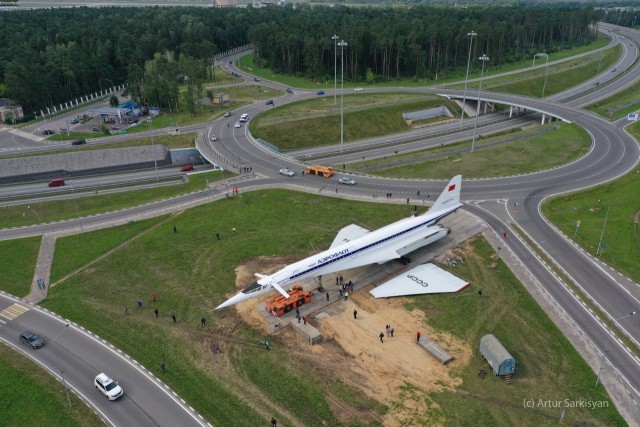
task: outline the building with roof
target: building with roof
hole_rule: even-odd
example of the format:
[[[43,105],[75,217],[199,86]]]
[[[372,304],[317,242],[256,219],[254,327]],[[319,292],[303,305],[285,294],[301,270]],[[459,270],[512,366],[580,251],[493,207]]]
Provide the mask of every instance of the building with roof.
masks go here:
[[[12,118],[19,119],[24,117],[23,111],[22,107],[13,101],[7,98],[0,98],[0,121],[5,122],[10,122]]]
[[[492,334],[487,334],[480,339],[480,351],[483,357],[490,365],[497,376],[501,376],[513,374],[515,370],[516,362],[515,360],[497,338]]]

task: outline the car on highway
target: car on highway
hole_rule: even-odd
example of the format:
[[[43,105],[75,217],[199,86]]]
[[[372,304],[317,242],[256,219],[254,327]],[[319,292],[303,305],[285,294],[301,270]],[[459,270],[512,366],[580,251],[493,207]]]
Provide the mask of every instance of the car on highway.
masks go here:
[[[101,373],[95,377],[94,384],[97,390],[104,394],[107,398],[111,401],[115,400],[122,396],[124,392],[117,382],[113,380],[104,373]]]
[[[54,131],[49,129],[46,129],[42,131],[42,135],[46,136],[47,135],[52,135],[56,133]]]
[[[210,138],[212,142],[213,141],[217,141],[218,140],[217,136],[216,136],[212,134]]]
[[[273,105],[274,103],[275,102],[271,99],[270,99],[266,101],[266,105]]]
[[[342,177],[339,179],[339,183],[341,184],[348,185],[355,185],[356,183],[357,182],[353,179],[348,177]]]
[[[240,122],[236,122],[234,126],[236,128],[240,128],[241,126]]]
[[[179,170],[182,172],[194,171],[192,170],[194,169],[193,165],[185,165]]]
[[[256,77],[254,77],[254,81],[259,82],[260,82],[260,78]]]
[[[82,145],[86,144],[86,140],[83,138],[78,138],[72,142],[72,145]]]
[[[354,89],[354,91],[359,92],[363,91],[363,88],[362,87],[358,87]]]
[[[25,331],[19,338],[21,343],[29,346],[33,349],[41,348],[45,343],[43,339],[37,334],[31,331]]]
[[[326,93],[322,90],[319,90],[315,93],[318,95],[323,95]]]
[[[76,124],[79,123],[79,119],[77,118],[73,118],[70,120],[68,121],[72,124]]]
[[[290,88],[286,88],[286,92],[291,94],[292,92],[293,94],[293,90]]]
[[[288,168],[283,168],[279,170],[279,172],[281,175],[290,176],[290,177],[295,175],[295,172],[292,170]]]
[[[231,114],[232,113],[228,111],[224,113],[224,117],[229,117]]]

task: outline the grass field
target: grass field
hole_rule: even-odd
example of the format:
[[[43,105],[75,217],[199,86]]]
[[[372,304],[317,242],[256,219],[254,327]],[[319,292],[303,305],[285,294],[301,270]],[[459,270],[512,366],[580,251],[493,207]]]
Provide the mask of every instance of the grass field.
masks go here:
[[[309,147],[335,144],[340,141],[340,104],[333,104],[333,97],[321,97],[314,99],[271,109],[252,120],[250,126],[252,134],[273,144],[284,150],[290,150]],[[344,141],[350,141],[406,131],[411,129],[402,117],[402,113],[447,105],[452,112],[458,110],[450,101],[434,96],[421,96],[413,94],[361,94],[344,96],[345,111],[344,116]]]
[[[228,94],[231,99],[248,101],[259,100],[265,100],[271,98],[282,96],[284,92],[264,86],[258,85],[250,85],[248,86],[243,86],[229,87],[224,89],[224,92]]]
[[[239,68],[254,75],[294,88],[317,89],[334,88],[334,80],[320,81],[300,77],[278,74],[267,68],[257,67],[253,62],[253,53],[240,57],[237,63]],[[397,80],[381,81],[374,84],[365,83],[364,79],[353,82],[349,81],[347,76],[344,84],[344,88],[365,87],[430,87],[435,85],[447,84],[466,79],[466,69],[453,70],[448,76],[443,72],[439,72],[439,80],[407,78]],[[549,60],[553,61],[565,58],[600,48],[609,43],[609,38],[599,35],[597,40],[586,46],[580,46],[569,50],[549,54]],[[522,69],[531,66],[532,58],[527,57],[513,64],[503,64],[490,70],[485,70],[485,75],[489,75]],[[480,77],[480,67],[472,68],[469,77],[474,78]]]
[[[214,182],[222,179],[222,173],[218,171],[211,171],[211,173],[191,175],[188,183],[179,183],[172,185],[100,195],[98,189],[95,196],[79,197],[75,199],[63,199],[30,203],[29,207],[38,213],[38,217],[23,205],[9,206],[0,208],[0,223],[4,227],[14,227],[37,224],[39,218],[44,223],[75,218],[79,215],[81,217],[122,209],[172,197],[206,188],[206,180]],[[230,172],[226,172],[226,178],[232,176]]]
[[[79,399],[73,393],[69,393],[72,405],[69,407],[62,384],[52,378],[49,373],[14,350],[5,345],[0,345],[0,375],[3,393],[0,399],[0,426],[58,426],[62,427],[85,426],[103,426],[103,422]]]
[[[543,205],[543,213],[565,233],[591,254],[595,254],[602,234],[602,242],[605,246],[598,258],[640,283],[640,205],[638,197],[640,190],[640,173],[635,170],[622,178],[610,183],[577,193],[554,198]],[[580,220],[580,227],[575,226]]]
[[[149,232],[52,289],[42,305],[89,328],[141,362],[172,387],[214,425],[252,426],[267,422],[273,415],[285,425],[340,425],[327,400],[329,395],[358,411],[359,418],[347,425],[379,425],[375,420],[385,413],[386,407],[367,398],[360,391],[321,370],[304,364],[302,354],[287,352],[278,335],[268,337],[273,347],[269,353],[259,344],[263,334],[247,326],[233,310],[210,312],[235,286],[237,266],[264,256],[282,256],[292,260],[329,245],[338,229],[354,221],[372,229],[407,215],[406,206],[370,204],[338,199],[330,201],[332,209],[325,209],[328,199],[279,189],[248,193],[188,210],[153,230],[154,220],[96,233],[85,233],[83,246],[59,239],[62,251],[55,256],[56,271],[70,270],[80,257],[82,262],[148,228]],[[471,296],[442,296],[417,298],[408,308],[424,308],[432,327],[454,334],[476,349],[479,336],[489,330],[497,333],[519,362],[514,384],[508,387],[489,375],[482,383],[474,377],[482,362],[476,356],[469,366],[453,374],[465,380],[460,390],[447,390],[429,395],[410,389],[434,403],[433,413],[455,426],[483,419],[495,425],[511,425],[518,419],[521,425],[548,425],[557,414],[522,409],[522,397],[606,399],[603,390],[591,387],[596,375],[588,368],[501,262],[494,266],[493,252],[482,239],[475,243],[475,252],[454,272],[483,288],[486,297],[479,299],[472,288]],[[623,425],[613,406],[609,410],[571,412],[566,419],[591,425]],[[155,291],[160,318],[154,318],[149,295]],[[223,355],[212,355],[211,342],[223,342]],[[145,302],[144,309],[133,309],[137,298]],[[198,324],[201,315],[208,319],[205,329]],[[122,307],[129,306],[131,315],[123,316]],[[174,326],[170,314],[176,313],[179,322]],[[162,361],[167,365],[167,373],[159,371]],[[221,240],[215,240],[215,233],[221,233]],[[93,239],[109,243],[90,243]]]
[[[36,262],[40,246],[41,238],[40,236],[6,241],[0,241],[0,272],[0,289],[1,289],[15,296],[22,297],[26,296],[30,291],[31,284],[33,280]]]
[[[640,82],[636,82],[636,83],[627,88],[623,93],[617,93],[588,106],[585,108],[596,113],[605,118],[612,120],[616,120],[629,114],[640,110]]]
[[[386,177],[436,179],[445,179],[460,173],[466,178],[480,178],[506,176],[523,173],[528,173],[565,164],[577,159],[586,153],[591,145],[591,139],[587,133],[576,125],[558,122],[551,125],[537,126],[531,129],[504,133],[494,136],[476,138],[476,150],[473,154],[468,152],[458,153],[454,152],[470,149],[471,140],[432,149],[409,153],[401,153],[383,158],[355,163],[348,165],[350,170]],[[428,158],[433,156],[444,156],[433,159]]]
[[[610,49],[582,58],[570,61],[549,67],[545,85],[545,69],[540,69],[526,73],[483,82],[483,89],[535,97],[540,97],[544,86],[546,97],[561,92],[582,82],[596,77],[606,70],[620,58],[623,49],[618,45]],[[468,88],[478,87],[480,83],[469,83]],[[544,60],[539,57],[539,61]]]
[[[624,422],[615,409],[602,386],[594,388],[595,374],[518,281],[485,240],[479,238],[470,243],[473,251],[465,250],[464,263],[448,269],[458,276],[470,281],[473,285],[461,293],[418,297],[406,307],[425,311],[428,324],[437,330],[455,335],[473,348],[471,363],[453,374],[464,380],[459,389],[429,394],[435,413],[440,414],[446,425],[511,426],[526,426],[557,425],[563,408],[523,407],[524,399],[572,401],[583,399],[606,402],[609,408],[595,409],[567,409],[563,424],[574,425],[623,426]],[[478,340],[487,333],[494,333],[518,363],[511,386],[492,374],[491,367],[480,357]],[[489,372],[483,380],[476,373],[482,368]],[[483,289],[482,298],[477,295],[477,289]]]

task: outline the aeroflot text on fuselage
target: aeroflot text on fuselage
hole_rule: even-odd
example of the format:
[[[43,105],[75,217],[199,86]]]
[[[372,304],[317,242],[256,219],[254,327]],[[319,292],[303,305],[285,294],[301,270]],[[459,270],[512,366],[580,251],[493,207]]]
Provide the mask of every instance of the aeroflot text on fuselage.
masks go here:
[[[335,258],[346,254],[349,252],[348,248],[323,258],[318,261],[319,264],[325,263],[324,262]]]

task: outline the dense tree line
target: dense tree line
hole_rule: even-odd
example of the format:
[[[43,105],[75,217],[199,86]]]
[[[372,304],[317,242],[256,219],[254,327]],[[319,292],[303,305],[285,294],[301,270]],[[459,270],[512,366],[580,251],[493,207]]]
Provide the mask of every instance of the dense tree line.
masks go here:
[[[171,53],[177,58],[184,56],[209,63],[213,54],[247,43],[247,34],[251,21],[246,10],[236,9],[174,8],[83,8],[6,12],[0,14],[0,56],[0,95],[14,99],[24,106],[27,113],[90,93],[114,84],[124,83],[130,70],[134,72],[144,69],[146,62],[153,59],[156,53]],[[172,78],[172,83],[184,77],[179,69]]]
[[[0,89],[0,95],[15,99],[29,112],[66,101],[111,85],[126,82],[134,96],[142,101],[166,107],[178,103],[178,84],[188,84],[187,103],[200,94],[200,85],[207,77],[208,67],[214,54],[251,42],[255,44],[258,60],[277,71],[326,80],[333,75],[334,55],[332,35],[337,34],[348,43],[345,53],[345,78],[353,80],[406,77],[427,78],[466,66],[469,30],[479,33],[473,57],[486,52],[494,63],[508,62],[541,51],[547,52],[588,42],[595,37],[594,26],[599,14],[589,9],[431,8],[422,6],[388,9],[296,6],[282,8],[242,9],[184,8],[84,8],[19,11],[0,14]]]
[[[588,9],[442,8],[421,7],[384,9],[336,8],[301,8],[282,12],[270,20],[254,25],[249,31],[249,36],[256,49],[257,61],[279,72],[327,80],[333,78],[334,58],[334,42],[330,37],[335,33],[348,44],[344,57],[345,79],[360,80],[373,76],[384,80],[403,77],[434,78],[436,73],[444,75],[455,69],[466,68],[469,42],[468,33],[473,30],[478,34],[472,56],[476,58],[486,52],[494,65],[530,57],[537,52],[551,52],[590,42],[596,37],[596,28],[599,12]]]

